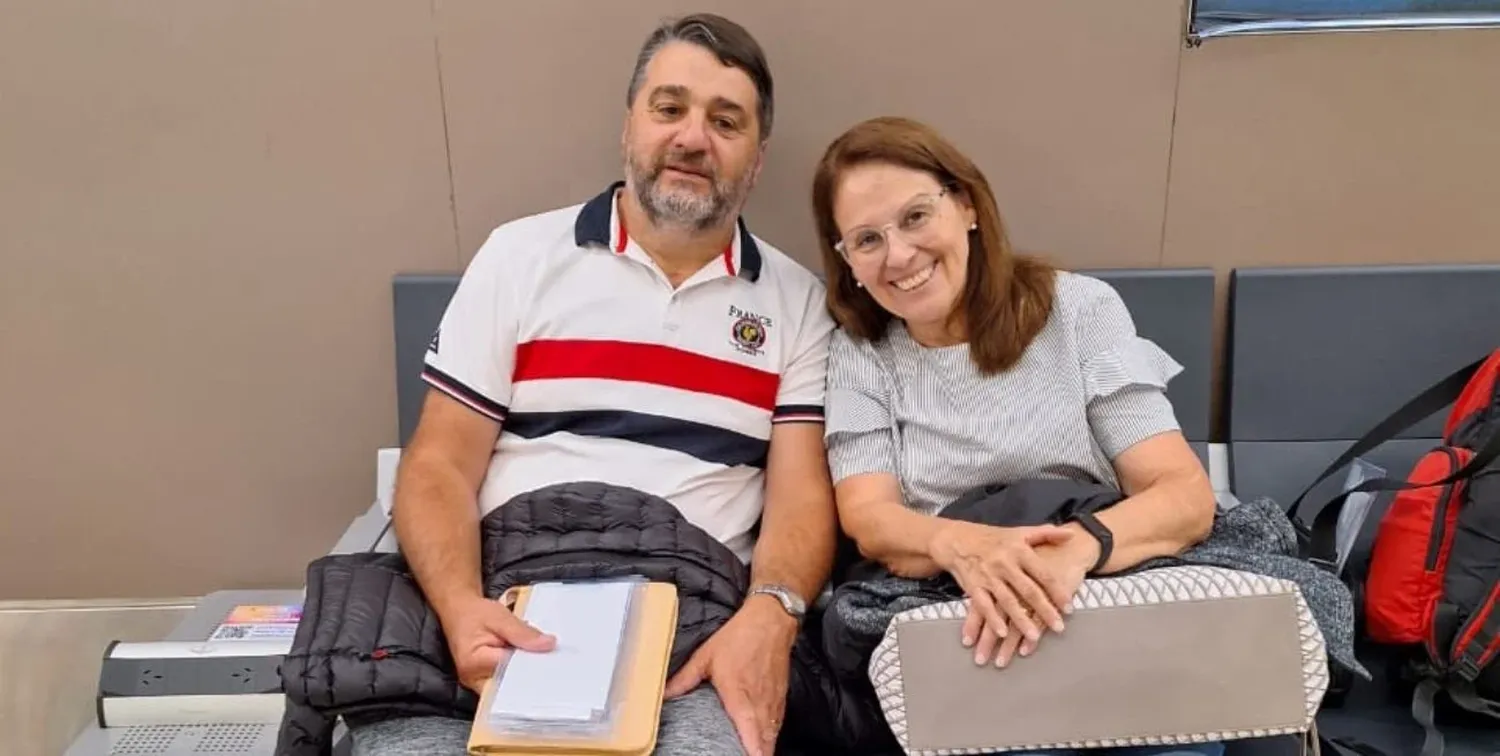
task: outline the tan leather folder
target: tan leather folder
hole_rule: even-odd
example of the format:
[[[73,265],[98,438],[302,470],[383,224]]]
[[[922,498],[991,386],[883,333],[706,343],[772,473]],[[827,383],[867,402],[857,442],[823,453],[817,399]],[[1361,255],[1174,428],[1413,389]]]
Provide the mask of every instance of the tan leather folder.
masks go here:
[[[616,700],[621,702],[609,734],[596,738],[565,736],[550,739],[528,734],[495,732],[489,725],[485,714],[496,686],[494,680],[486,681],[468,743],[468,752],[473,756],[649,756],[655,748],[670,655],[677,627],[678,601],[676,586],[669,583],[650,582],[640,585],[633,597],[622,655],[622,672],[616,679]],[[507,594],[518,615],[524,617],[528,589],[522,586]]]

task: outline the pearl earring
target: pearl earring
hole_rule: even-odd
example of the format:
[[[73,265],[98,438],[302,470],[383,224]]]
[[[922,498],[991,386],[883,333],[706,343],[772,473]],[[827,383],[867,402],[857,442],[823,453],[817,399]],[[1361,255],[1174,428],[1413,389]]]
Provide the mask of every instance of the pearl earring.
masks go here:
[[[977,230],[977,222],[973,223],[970,224],[969,230],[974,231],[972,230]]]

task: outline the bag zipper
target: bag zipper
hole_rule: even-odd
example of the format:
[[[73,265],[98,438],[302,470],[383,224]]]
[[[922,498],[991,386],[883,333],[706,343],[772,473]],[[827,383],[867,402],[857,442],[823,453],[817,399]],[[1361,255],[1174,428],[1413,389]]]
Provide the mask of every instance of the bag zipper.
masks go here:
[[[1454,488],[1459,481],[1452,481],[1445,485],[1439,497],[1436,510],[1433,536],[1430,540],[1425,565],[1426,571],[1430,572],[1436,569],[1446,533],[1446,515],[1454,493]],[[1439,448],[1449,460],[1449,468],[1441,478],[1451,474],[1462,466],[1458,453],[1451,447],[1443,446]]]

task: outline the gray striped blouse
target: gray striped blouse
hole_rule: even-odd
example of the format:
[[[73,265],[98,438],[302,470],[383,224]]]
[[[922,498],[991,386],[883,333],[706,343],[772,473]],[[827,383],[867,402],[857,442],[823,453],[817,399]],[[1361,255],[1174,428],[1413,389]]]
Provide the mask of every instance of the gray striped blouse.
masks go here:
[[[933,514],[973,486],[1028,478],[1057,477],[1119,485],[1111,460],[1136,442],[1179,427],[1164,388],[1183,367],[1153,342],[1137,335],[1129,312],[1116,291],[1103,281],[1076,273],[1059,272],[1051,317],[1015,366],[995,376],[982,376],[969,358],[967,345],[927,349],[913,340],[899,321],[893,321],[886,338],[874,343],[856,341],[839,329],[830,344],[825,432],[830,468],[835,482],[859,473],[888,472],[897,476],[908,507]]]

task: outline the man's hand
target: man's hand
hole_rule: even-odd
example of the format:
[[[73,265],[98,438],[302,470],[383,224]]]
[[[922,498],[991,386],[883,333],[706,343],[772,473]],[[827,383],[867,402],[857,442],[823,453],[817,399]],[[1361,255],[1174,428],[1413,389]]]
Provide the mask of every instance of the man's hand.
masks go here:
[[[1099,556],[1099,543],[1078,525],[1070,524],[1064,529],[1075,530],[1071,537],[1058,542],[1044,543],[1034,548],[1037,557],[1052,575],[1070,602]],[[1002,638],[993,632],[986,632],[983,615],[971,612],[965,624],[966,637],[978,637],[975,649],[975,664],[986,664],[993,652],[995,665],[1002,668],[1008,665],[1018,651],[1022,657],[1028,656],[1036,650],[1039,639],[1028,638],[1012,624]],[[971,624],[980,628],[976,635],[968,635]]]
[[[700,647],[666,687],[666,698],[672,698],[688,693],[706,680],[713,685],[734,725],[749,756],[771,756],[780,730],[787,692],[791,649],[797,633],[797,623],[772,596],[755,595],[732,618]]]
[[[556,639],[528,624],[514,614],[502,602],[476,597],[454,605],[440,619],[460,682],[475,693],[482,693],[483,684],[493,676],[499,663],[512,648],[544,653],[555,647]]]

